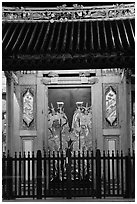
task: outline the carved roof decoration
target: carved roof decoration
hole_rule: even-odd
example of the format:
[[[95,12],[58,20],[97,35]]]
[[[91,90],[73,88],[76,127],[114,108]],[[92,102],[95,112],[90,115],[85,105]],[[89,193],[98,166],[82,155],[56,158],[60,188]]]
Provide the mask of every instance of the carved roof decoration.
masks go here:
[[[2,10],[2,18],[3,22],[12,21],[16,22],[18,21],[22,22],[27,21],[47,21],[52,23],[55,22],[77,21],[82,20],[80,21],[99,20],[111,20],[135,18],[135,3],[130,3],[132,4],[119,4],[107,6],[86,6],[86,7],[82,5],[74,4],[73,7],[67,7],[67,5],[66,4],[52,8],[51,7],[43,8],[34,8],[28,7],[30,8],[22,7],[3,7]]]

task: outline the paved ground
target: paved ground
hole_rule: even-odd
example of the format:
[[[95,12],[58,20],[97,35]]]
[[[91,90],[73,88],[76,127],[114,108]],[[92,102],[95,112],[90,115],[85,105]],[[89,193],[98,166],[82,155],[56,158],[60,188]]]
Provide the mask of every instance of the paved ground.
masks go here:
[[[3,202],[8,202],[6,201],[11,202],[135,202],[135,199],[131,199],[117,198],[106,198],[98,199],[94,198],[94,199],[90,197],[79,197],[70,199],[56,198],[49,198],[40,200],[36,199],[34,199],[34,200],[30,198],[28,199],[29,198],[24,199],[24,198],[13,200],[3,200]]]

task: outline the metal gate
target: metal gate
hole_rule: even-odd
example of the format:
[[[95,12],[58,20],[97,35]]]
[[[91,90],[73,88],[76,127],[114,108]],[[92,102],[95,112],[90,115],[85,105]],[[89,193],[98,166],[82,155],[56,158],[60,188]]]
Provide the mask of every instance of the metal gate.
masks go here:
[[[102,156],[99,149],[95,154],[91,151],[81,152],[73,152],[69,149],[65,152],[45,152],[42,154],[40,150],[37,151],[37,155],[34,155],[34,151],[30,157],[30,153],[21,155],[21,152],[18,156],[15,152],[15,157],[11,157],[8,155],[3,154],[3,172],[2,170],[3,178],[3,199],[23,198],[30,197],[36,199],[40,199],[50,197],[61,197],[70,199],[73,197],[77,197],[84,196],[100,198],[105,197],[115,196],[122,197],[128,197],[126,198],[134,197],[135,193],[135,156],[134,151],[131,157],[130,151],[127,157],[122,154],[117,153],[115,156],[113,151],[111,156],[108,151],[106,155],[104,151]]]

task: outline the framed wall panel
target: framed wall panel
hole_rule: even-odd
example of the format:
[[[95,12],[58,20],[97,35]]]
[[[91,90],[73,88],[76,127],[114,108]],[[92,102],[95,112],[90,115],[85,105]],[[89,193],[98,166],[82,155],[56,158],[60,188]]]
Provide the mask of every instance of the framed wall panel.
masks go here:
[[[21,106],[20,117],[20,129],[23,130],[36,130],[36,86],[32,86],[28,85],[30,86],[24,85],[26,86],[21,86],[21,93],[20,100],[21,104],[20,108]]]
[[[118,84],[103,84],[103,127],[107,129],[112,128],[110,129],[114,128],[118,128],[119,126],[119,99]]]

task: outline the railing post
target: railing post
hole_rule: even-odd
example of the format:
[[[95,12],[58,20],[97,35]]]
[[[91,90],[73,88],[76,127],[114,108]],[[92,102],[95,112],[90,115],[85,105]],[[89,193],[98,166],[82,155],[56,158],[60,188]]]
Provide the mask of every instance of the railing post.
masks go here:
[[[42,199],[42,157],[41,152],[39,149],[37,152],[37,199]]]
[[[125,166],[126,170],[125,168],[126,174],[126,193],[125,197],[127,198],[131,198],[132,197],[131,186],[131,156],[129,151],[128,157],[127,155],[125,158],[126,165]]]
[[[6,158],[5,153],[3,153],[2,164],[2,196],[4,200],[6,197]]]
[[[101,154],[99,149],[97,149],[96,154],[96,198],[101,198]]]
[[[132,155],[133,159],[133,169],[132,173],[133,171],[133,175],[132,180],[133,178],[132,187],[132,198],[135,198],[135,153],[133,149],[133,157]]]
[[[71,199],[71,150],[68,148],[66,152],[66,162],[67,176],[67,199]]]
[[[12,175],[13,177],[12,161],[12,156],[11,158],[8,151],[7,162],[7,181],[6,185],[7,187],[7,199],[13,199],[13,180]]]

